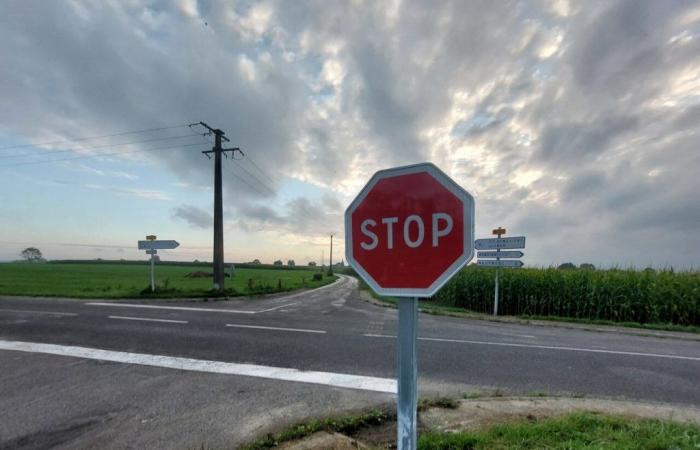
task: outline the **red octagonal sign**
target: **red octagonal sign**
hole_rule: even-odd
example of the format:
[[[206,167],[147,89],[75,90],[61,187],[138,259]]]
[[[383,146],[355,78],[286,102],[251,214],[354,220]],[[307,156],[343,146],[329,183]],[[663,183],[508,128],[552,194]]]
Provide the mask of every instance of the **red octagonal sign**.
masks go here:
[[[433,164],[425,163],[379,171],[375,174],[345,211],[346,256],[349,263],[376,292],[382,295],[421,297],[430,297],[460,269],[472,259],[474,250],[474,198]]]

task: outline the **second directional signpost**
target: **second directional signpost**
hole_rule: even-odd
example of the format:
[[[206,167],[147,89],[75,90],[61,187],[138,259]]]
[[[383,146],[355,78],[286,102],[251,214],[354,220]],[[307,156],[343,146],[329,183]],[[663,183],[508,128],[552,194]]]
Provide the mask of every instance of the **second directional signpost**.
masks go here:
[[[146,254],[151,256],[150,264],[151,268],[151,291],[155,292],[155,284],[154,269],[155,257],[158,249],[176,249],[180,244],[174,240],[155,240],[158,238],[154,235],[148,235],[145,240],[138,240],[138,250],[146,250]]]
[[[502,236],[506,233],[506,229],[500,227],[491,231],[497,238],[481,239],[475,240],[475,248],[478,250],[488,250],[486,251],[478,251],[477,255],[478,259],[477,265],[487,267],[496,267],[494,305],[493,314],[495,317],[498,313],[500,267],[513,268],[519,268],[523,266],[523,262],[514,258],[520,258],[524,255],[522,251],[502,251],[502,249],[525,249],[525,236],[503,238]],[[494,259],[481,259],[483,258],[496,258]],[[487,251],[494,249],[496,251]]]

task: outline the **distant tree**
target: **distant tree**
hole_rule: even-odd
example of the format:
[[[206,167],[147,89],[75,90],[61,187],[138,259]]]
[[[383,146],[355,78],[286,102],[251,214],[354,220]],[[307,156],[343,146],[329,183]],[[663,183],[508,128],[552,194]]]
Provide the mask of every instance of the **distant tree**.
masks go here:
[[[576,265],[570,262],[565,262],[567,263],[560,264],[557,269],[564,270],[576,269]]]
[[[198,261],[200,260],[196,259],[192,262],[196,264],[200,262]]]
[[[273,262],[273,265],[278,266],[282,266],[283,264],[284,263],[280,260],[277,260]]]
[[[295,261],[291,259],[289,261],[288,259],[287,266],[293,266],[291,267],[295,266]]]
[[[250,264],[256,265],[260,265],[261,263],[262,262],[258,259],[254,259]]]
[[[589,263],[582,263],[579,267],[580,269],[589,270],[595,270],[595,266],[593,264]]]
[[[316,267],[317,265],[318,264],[314,261],[310,261],[308,264],[309,267]]]
[[[22,258],[29,262],[39,262],[43,260],[42,254],[39,249],[33,247],[29,247],[24,249],[21,253]]]

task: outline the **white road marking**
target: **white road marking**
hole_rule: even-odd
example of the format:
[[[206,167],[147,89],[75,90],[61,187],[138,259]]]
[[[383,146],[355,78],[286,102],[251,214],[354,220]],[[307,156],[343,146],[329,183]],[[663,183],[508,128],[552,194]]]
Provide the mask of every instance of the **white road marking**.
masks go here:
[[[227,327],[243,328],[258,329],[268,330],[287,331],[296,332],[313,333],[317,333],[324,334],[327,332],[323,330],[300,329],[292,328],[275,327],[265,326],[244,325],[238,324],[226,324]]]
[[[418,337],[418,340],[428,341],[461,343],[479,345],[484,345],[513,347],[543,349],[568,351],[598,353],[637,356],[698,361],[700,361],[700,357],[649,353],[622,351],[613,350],[595,349],[571,347],[538,345],[530,344],[505,343],[497,342],[475,341],[454,339]],[[396,336],[375,334],[364,334],[365,337],[386,338],[396,338]]]
[[[267,312],[275,310],[289,306],[295,305],[299,303],[300,302],[292,302],[294,303],[290,303],[282,305],[267,309],[258,311],[254,312],[256,313],[260,313]]]
[[[53,312],[48,311],[26,310],[4,309],[0,309],[0,312],[21,313],[45,314],[49,315],[68,316],[76,316],[79,314],[75,313]]]
[[[336,387],[372,391],[391,394],[396,394],[397,390],[396,380],[392,379],[338,373],[314,371],[302,371],[298,369],[234,363],[157,355],[113,351],[82,347],[26,342],[0,340],[0,350],[6,350],[46,354],[141,365],[200,372],[246,376],[270,379],[315,384]]]
[[[111,315],[107,317],[111,319],[127,320],[144,321],[161,322],[172,323],[187,324],[189,321],[175,320],[164,319],[146,318],[137,317],[117,316],[111,316]]]
[[[206,308],[190,307],[168,306],[163,306],[140,304],[114,303],[99,302],[90,302],[85,305],[98,306],[120,307],[133,308],[155,309],[174,310],[195,311],[202,312],[217,312],[241,314],[255,314],[255,311],[232,310],[228,309]]]

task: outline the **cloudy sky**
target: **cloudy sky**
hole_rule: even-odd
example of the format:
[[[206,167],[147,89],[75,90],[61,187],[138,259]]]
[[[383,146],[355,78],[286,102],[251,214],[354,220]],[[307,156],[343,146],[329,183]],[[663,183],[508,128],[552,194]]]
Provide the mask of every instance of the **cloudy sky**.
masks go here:
[[[343,255],[343,210],[376,169],[431,160],[476,197],[476,237],[486,237],[494,226],[506,226],[510,235],[527,235],[526,263],[533,265],[591,262],[597,265],[699,267],[700,253],[700,4],[694,1],[326,1],[78,1],[9,0],[0,3],[0,250],[0,260],[15,259],[26,245],[37,245],[48,258],[142,258],[135,241],[150,233],[180,241],[183,246],[164,257],[177,260],[211,259],[212,163],[200,152],[212,146],[202,128],[182,126],[201,120],[221,129],[247,157],[224,160],[226,259],[238,261],[294,258],[298,264],[328,256],[328,232],[337,233],[335,255]]]

